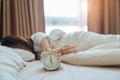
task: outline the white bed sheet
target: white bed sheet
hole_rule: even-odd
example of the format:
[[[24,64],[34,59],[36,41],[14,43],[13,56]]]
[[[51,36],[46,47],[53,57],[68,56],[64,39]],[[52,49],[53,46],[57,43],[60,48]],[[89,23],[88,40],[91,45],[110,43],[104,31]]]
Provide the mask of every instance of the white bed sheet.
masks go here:
[[[19,80],[120,80],[120,67],[98,67],[82,66],[77,66],[64,63],[61,64],[61,69],[56,71],[45,71],[42,66],[40,62],[41,61],[35,61],[33,62],[29,62],[27,66],[19,72],[19,76],[18,74]]]

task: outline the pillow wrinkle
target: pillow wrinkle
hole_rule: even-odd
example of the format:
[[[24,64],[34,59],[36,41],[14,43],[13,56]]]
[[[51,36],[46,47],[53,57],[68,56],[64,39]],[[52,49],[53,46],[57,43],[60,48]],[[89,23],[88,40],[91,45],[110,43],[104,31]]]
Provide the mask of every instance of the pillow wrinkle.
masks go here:
[[[22,59],[27,62],[30,61],[36,60],[35,59],[35,55],[31,52],[26,50],[20,49],[14,49],[15,52],[20,56],[21,56]]]

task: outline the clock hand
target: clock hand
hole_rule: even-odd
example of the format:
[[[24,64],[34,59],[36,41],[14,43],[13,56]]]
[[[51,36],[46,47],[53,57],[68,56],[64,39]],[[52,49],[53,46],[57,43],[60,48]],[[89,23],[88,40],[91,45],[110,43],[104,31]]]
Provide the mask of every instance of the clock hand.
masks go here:
[[[50,57],[50,61],[53,66],[53,62],[51,56]]]

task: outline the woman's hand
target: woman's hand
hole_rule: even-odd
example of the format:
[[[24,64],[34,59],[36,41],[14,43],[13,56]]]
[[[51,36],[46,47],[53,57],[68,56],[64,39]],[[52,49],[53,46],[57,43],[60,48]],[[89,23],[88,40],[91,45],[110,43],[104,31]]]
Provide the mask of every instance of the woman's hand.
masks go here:
[[[59,49],[58,48],[58,53],[62,53],[60,54],[62,55],[70,53],[76,53],[77,51],[76,47],[74,46],[73,46],[68,45],[63,47]]]

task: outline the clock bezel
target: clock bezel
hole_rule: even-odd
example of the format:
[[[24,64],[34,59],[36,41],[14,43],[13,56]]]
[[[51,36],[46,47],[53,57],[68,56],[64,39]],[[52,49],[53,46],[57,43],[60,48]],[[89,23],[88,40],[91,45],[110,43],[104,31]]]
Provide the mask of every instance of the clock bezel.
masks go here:
[[[53,70],[56,70],[60,67],[61,63],[59,56],[56,51],[44,51],[41,55],[41,61],[43,65],[43,67],[47,70],[51,70],[49,71]],[[56,62],[58,62],[56,66],[55,67],[51,67],[51,68],[46,66],[44,62],[44,60],[47,55],[51,54],[50,55],[52,54],[56,56],[58,61]]]

